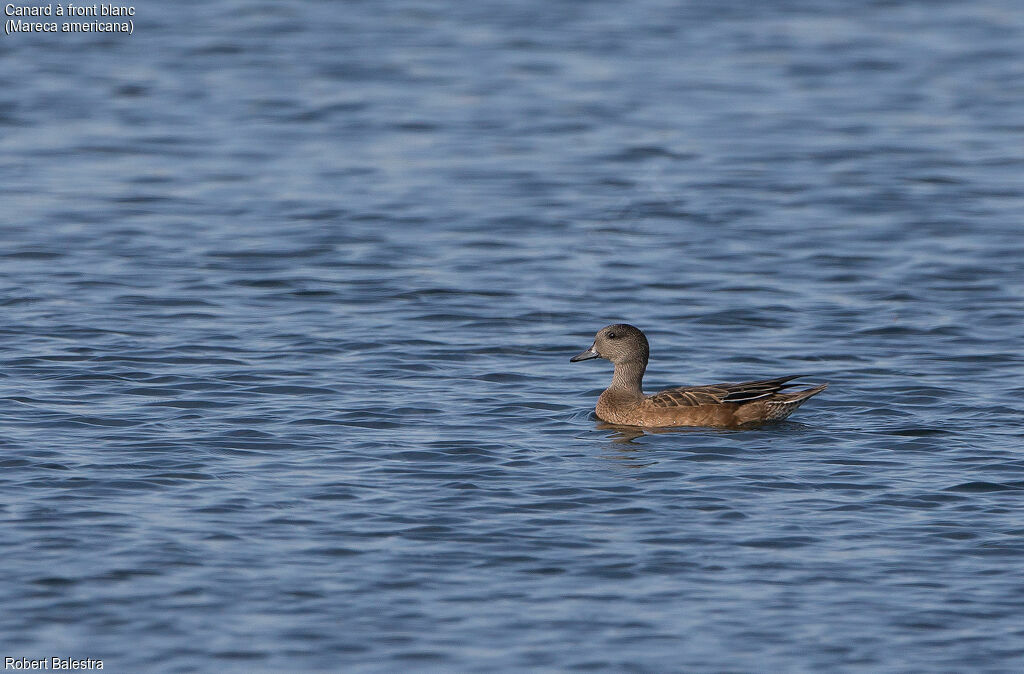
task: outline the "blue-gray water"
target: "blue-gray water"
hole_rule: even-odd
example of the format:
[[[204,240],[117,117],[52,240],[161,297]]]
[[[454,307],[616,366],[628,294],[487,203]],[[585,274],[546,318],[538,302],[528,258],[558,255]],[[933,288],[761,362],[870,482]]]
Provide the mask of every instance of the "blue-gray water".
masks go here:
[[[0,36],[0,355],[0,656],[102,658],[110,671],[646,670],[652,671],[1019,670],[1024,668],[1024,12],[1017,0],[968,2],[568,2],[230,2],[137,4],[134,35]],[[568,364],[603,324],[624,319],[645,328],[653,346],[647,389],[803,372],[832,385],[783,424],[758,430],[626,434],[598,427],[591,408],[611,374],[606,361]]]

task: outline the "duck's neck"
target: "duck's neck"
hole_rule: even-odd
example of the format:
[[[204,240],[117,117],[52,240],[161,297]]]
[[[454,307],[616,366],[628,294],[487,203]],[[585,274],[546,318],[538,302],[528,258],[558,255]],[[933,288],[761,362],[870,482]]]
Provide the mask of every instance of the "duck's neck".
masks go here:
[[[607,391],[622,394],[626,394],[632,397],[643,398],[642,381],[646,367],[646,363],[639,361],[628,361],[615,364],[613,379]]]

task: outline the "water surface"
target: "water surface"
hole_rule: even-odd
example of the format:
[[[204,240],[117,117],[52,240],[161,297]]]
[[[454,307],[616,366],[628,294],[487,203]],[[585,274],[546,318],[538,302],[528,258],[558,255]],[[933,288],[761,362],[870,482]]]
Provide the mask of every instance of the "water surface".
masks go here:
[[[0,38],[0,299],[2,303],[0,656],[102,658],[108,671],[642,670],[647,671],[1019,670],[1024,664],[1024,524],[1022,309],[1024,305],[1024,16],[1015,2],[776,2],[743,8],[699,1],[456,3],[405,0],[386,3],[217,2],[137,5],[135,36],[16,36]],[[622,320],[643,327],[653,345],[647,389],[803,372],[832,385],[784,423],[756,430],[623,433],[595,422],[591,407],[611,376],[607,362],[568,363],[602,325]]]

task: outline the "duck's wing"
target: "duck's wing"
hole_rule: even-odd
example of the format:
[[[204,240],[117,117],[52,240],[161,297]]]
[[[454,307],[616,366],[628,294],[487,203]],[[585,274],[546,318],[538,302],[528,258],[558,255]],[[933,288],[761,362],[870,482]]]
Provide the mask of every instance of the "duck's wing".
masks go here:
[[[789,382],[803,375],[792,375],[783,377],[738,383],[727,383],[699,386],[686,386],[669,389],[650,396],[649,399],[655,407],[683,407],[732,403],[743,403],[772,396],[783,389],[797,385]]]

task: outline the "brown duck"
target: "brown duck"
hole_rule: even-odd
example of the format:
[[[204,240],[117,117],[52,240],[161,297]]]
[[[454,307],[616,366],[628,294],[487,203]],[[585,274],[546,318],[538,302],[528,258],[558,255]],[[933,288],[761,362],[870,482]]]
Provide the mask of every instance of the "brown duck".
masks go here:
[[[797,384],[788,382],[803,375],[794,375],[756,381],[673,388],[648,396],[643,393],[642,380],[649,358],[648,340],[640,329],[628,324],[607,325],[598,332],[592,346],[569,360],[575,362],[596,358],[605,358],[615,365],[612,383],[599,397],[596,406],[596,415],[608,423],[648,427],[699,426],[733,427],[753,425],[785,419],[805,401],[826,388],[827,383],[795,392],[781,392]]]

